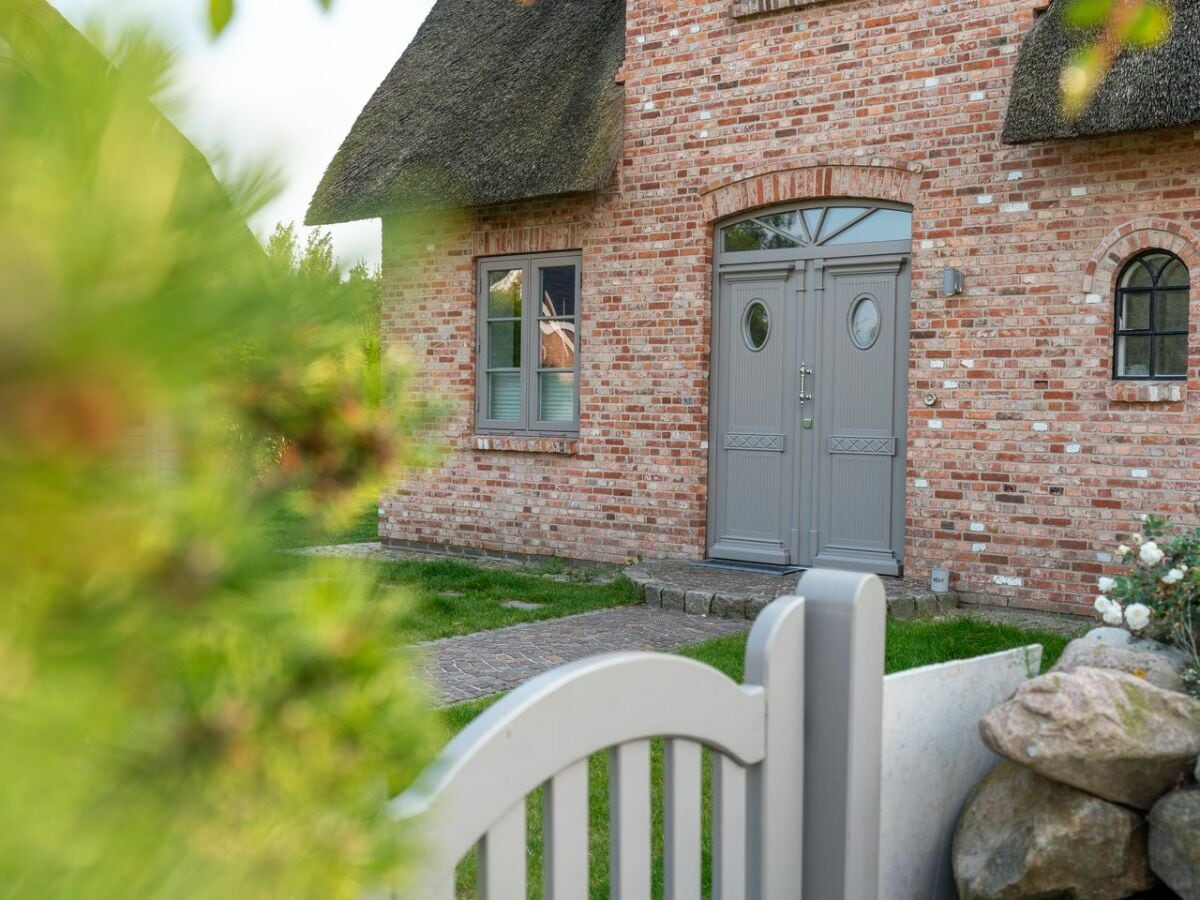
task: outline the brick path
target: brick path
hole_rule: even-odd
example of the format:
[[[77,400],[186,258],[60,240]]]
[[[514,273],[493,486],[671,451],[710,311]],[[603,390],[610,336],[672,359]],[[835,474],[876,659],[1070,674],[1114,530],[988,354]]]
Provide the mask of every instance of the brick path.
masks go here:
[[[455,703],[509,690],[532,677],[564,663],[607,652],[630,651],[670,651],[749,630],[749,621],[709,618],[642,606],[634,606],[600,611],[421,644],[417,650],[425,655],[424,672],[444,703]]]

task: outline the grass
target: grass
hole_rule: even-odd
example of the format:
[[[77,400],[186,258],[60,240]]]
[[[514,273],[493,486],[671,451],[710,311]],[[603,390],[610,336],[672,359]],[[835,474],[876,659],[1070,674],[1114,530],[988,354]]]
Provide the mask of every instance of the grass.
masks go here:
[[[542,563],[513,570],[480,566],[448,559],[377,563],[384,589],[404,589],[412,599],[412,607],[397,638],[400,643],[424,642],[636,603],[642,598],[636,588],[623,577],[611,582],[597,581],[597,570],[571,569],[562,559],[548,559]],[[334,532],[316,533],[311,520],[292,510],[279,510],[271,523],[272,543],[281,548],[378,541],[378,511],[373,503],[344,528]],[[535,609],[519,609],[503,606],[510,601],[537,604]]]
[[[888,620],[885,671],[892,673],[931,664],[975,657],[1035,643],[1043,644],[1043,672],[1059,658],[1069,639],[1063,635],[965,619],[934,621]],[[607,754],[599,753],[589,758],[589,810],[590,898],[607,898],[609,894],[608,876],[609,830]],[[708,663],[739,682],[742,678],[746,636],[740,635],[716,640],[681,651],[682,655]],[[652,742],[652,806],[653,896],[662,896],[663,824],[662,783],[663,750],[661,741]],[[529,880],[530,896],[541,896],[542,814],[541,790],[532,793],[527,801]],[[705,895],[711,891],[711,814],[712,808],[710,754],[706,750],[702,790],[702,870]],[[456,733],[500,699],[499,695],[443,709],[443,720],[450,734]],[[458,871],[458,896],[473,896],[476,871],[475,853],[468,854]]]
[[[370,503],[355,518],[344,527],[330,532],[314,532],[312,519],[293,509],[282,507],[278,508],[269,525],[270,537],[274,545],[281,548],[374,542],[378,540],[378,503]]]
[[[411,613],[406,619],[401,640],[405,642],[427,641],[632,604],[640,602],[640,594],[633,584],[623,577],[605,584],[589,580],[589,573],[574,573],[577,580],[558,580],[538,574],[538,570],[512,570],[487,568],[450,560],[385,563],[381,565],[385,582],[408,590],[414,601]],[[502,605],[513,600],[537,605],[535,609],[516,609]]]

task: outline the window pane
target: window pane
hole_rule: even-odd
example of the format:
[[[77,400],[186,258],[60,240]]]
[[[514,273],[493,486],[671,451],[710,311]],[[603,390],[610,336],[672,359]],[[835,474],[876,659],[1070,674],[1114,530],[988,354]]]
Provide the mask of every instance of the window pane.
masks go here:
[[[1188,270],[1179,259],[1173,259],[1165,268],[1159,278],[1158,287],[1178,287],[1187,288],[1190,282]]]
[[[519,421],[521,417],[521,377],[519,372],[511,373],[492,373],[488,375],[489,390],[488,417],[494,420]]]
[[[541,268],[541,281],[542,301],[539,315],[545,317],[574,317],[576,306],[575,288],[576,284],[576,270],[574,266]]]
[[[804,231],[800,219],[800,213],[797,211],[761,217],[762,221],[794,236],[799,240],[804,241]]]
[[[539,419],[544,422],[569,423],[575,421],[575,377],[573,373],[541,373],[539,377],[540,383],[540,408]]]
[[[488,325],[489,350],[488,357],[488,368],[519,368],[521,364],[521,322],[506,322],[504,323],[492,323]]]
[[[1163,291],[1156,294],[1155,310],[1156,320],[1155,331],[1183,331],[1188,329],[1188,316],[1189,298],[1186,291]]]
[[[885,241],[906,241],[911,239],[912,229],[912,214],[896,210],[878,210],[829,241],[829,245],[841,245],[857,243],[867,243]]]
[[[501,271],[489,272],[489,318],[521,317],[522,302],[523,268]]]
[[[1151,338],[1143,336],[1117,337],[1117,359],[1116,372],[1119,377],[1148,377],[1150,373],[1150,346]]]
[[[541,351],[540,368],[574,368],[576,357],[576,332],[574,320],[542,320],[539,324],[541,339]]]
[[[1121,293],[1117,330],[1121,331],[1140,330],[1146,330],[1150,328],[1150,302],[1151,294],[1147,292]]]
[[[1147,265],[1150,259],[1145,258],[1132,262],[1127,269],[1121,283],[1121,287],[1142,288],[1149,288],[1153,286],[1153,273]]]
[[[1156,337],[1156,376],[1185,376],[1187,372],[1187,335],[1182,335]]]
[[[760,300],[755,300],[747,307],[743,321],[743,336],[748,347],[753,351],[759,351],[765,346],[770,334],[770,316],[766,305]]]
[[[748,251],[793,248],[798,247],[799,243],[788,239],[771,231],[755,221],[744,221],[723,229],[725,252],[744,252]]]
[[[817,240],[821,225],[821,217],[824,211],[824,208],[811,208],[803,211],[804,220],[808,226],[809,232],[813,240]]]
[[[832,233],[867,211],[866,208],[852,207],[836,207],[828,209],[822,229],[821,241],[825,240]]]

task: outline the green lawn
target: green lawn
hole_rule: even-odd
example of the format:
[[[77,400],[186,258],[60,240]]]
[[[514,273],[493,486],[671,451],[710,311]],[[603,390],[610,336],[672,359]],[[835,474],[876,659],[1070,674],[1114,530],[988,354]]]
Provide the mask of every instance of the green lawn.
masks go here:
[[[269,525],[272,544],[278,547],[290,549],[298,547],[371,542],[379,540],[378,527],[378,504],[373,502],[369,504],[343,528],[327,532],[318,531],[312,523],[312,519],[295,510],[283,507],[278,508]]]
[[[1036,643],[1044,647],[1043,672],[1059,658],[1069,639],[1059,634],[1021,629],[968,619],[955,619],[939,621],[888,620],[885,669],[889,673],[952,660],[969,658]],[[589,759],[589,837],[591,865],[590,898],[609,897],[608,870],[609,835],[607,755],[600,753]],[[742,678],[746,636],[732,636],[683,650],[681,655],[706,662],[738,681]],[[662,896],[663,820],[662,791],[662,741],[655,741],[652,746],[652,845],[654,856],[654,896]],[[529,837],[530,897],[541,896],[542,807],[540,790],[530,795],[527,806]],[[705,750],[702,847],[703,883],[706,894],[711,890],[711,774]],[[449,734],[457,733],[500,698],[496,696],[447,708],[442,713]],[[473,896],[476,862],[472,853],[460,864],[458,896]]]
[[[497,629],[517,624],[560,617],[640,602],[641,596],[636,587],[623,577],[606,584],[589,580],[593,572],[572,572],[569,580],[558,580],[534,569],[512,570],[486,568],[451,560],[402,562],[381,564],[384,581],[410,592],[415,603],[400,640],[410,643]],[[516,609],[502,605],[513,600],[538,606],[534,609]]]

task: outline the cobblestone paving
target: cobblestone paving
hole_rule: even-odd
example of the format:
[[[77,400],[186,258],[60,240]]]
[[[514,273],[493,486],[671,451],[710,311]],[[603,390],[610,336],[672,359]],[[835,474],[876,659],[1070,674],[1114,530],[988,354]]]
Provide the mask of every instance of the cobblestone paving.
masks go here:
[[[795,591],[800,573],[781,575],[697,565],[678,561],[647,561],[626,569],[626,575],[642,590],[648,605],[683,610],[695,614],[710,614],[725,617],[754,619],[771,600]],[[955,600],[933,594],[924,583],[884,577],[884,582],[890,613],[897,617],[945,614],[955,606]]]
[[[428,680],[436,687],[441,701],[448,704],[477,698],[512,689],[527,680],[559,665],[602,653],[624,651],[653,651],[666,652],[749,630],[749,621],[709,618],[642,606],[633,606],[595,612],[437,641],[417,646],[416,650],[425,656],[424,669]]]

